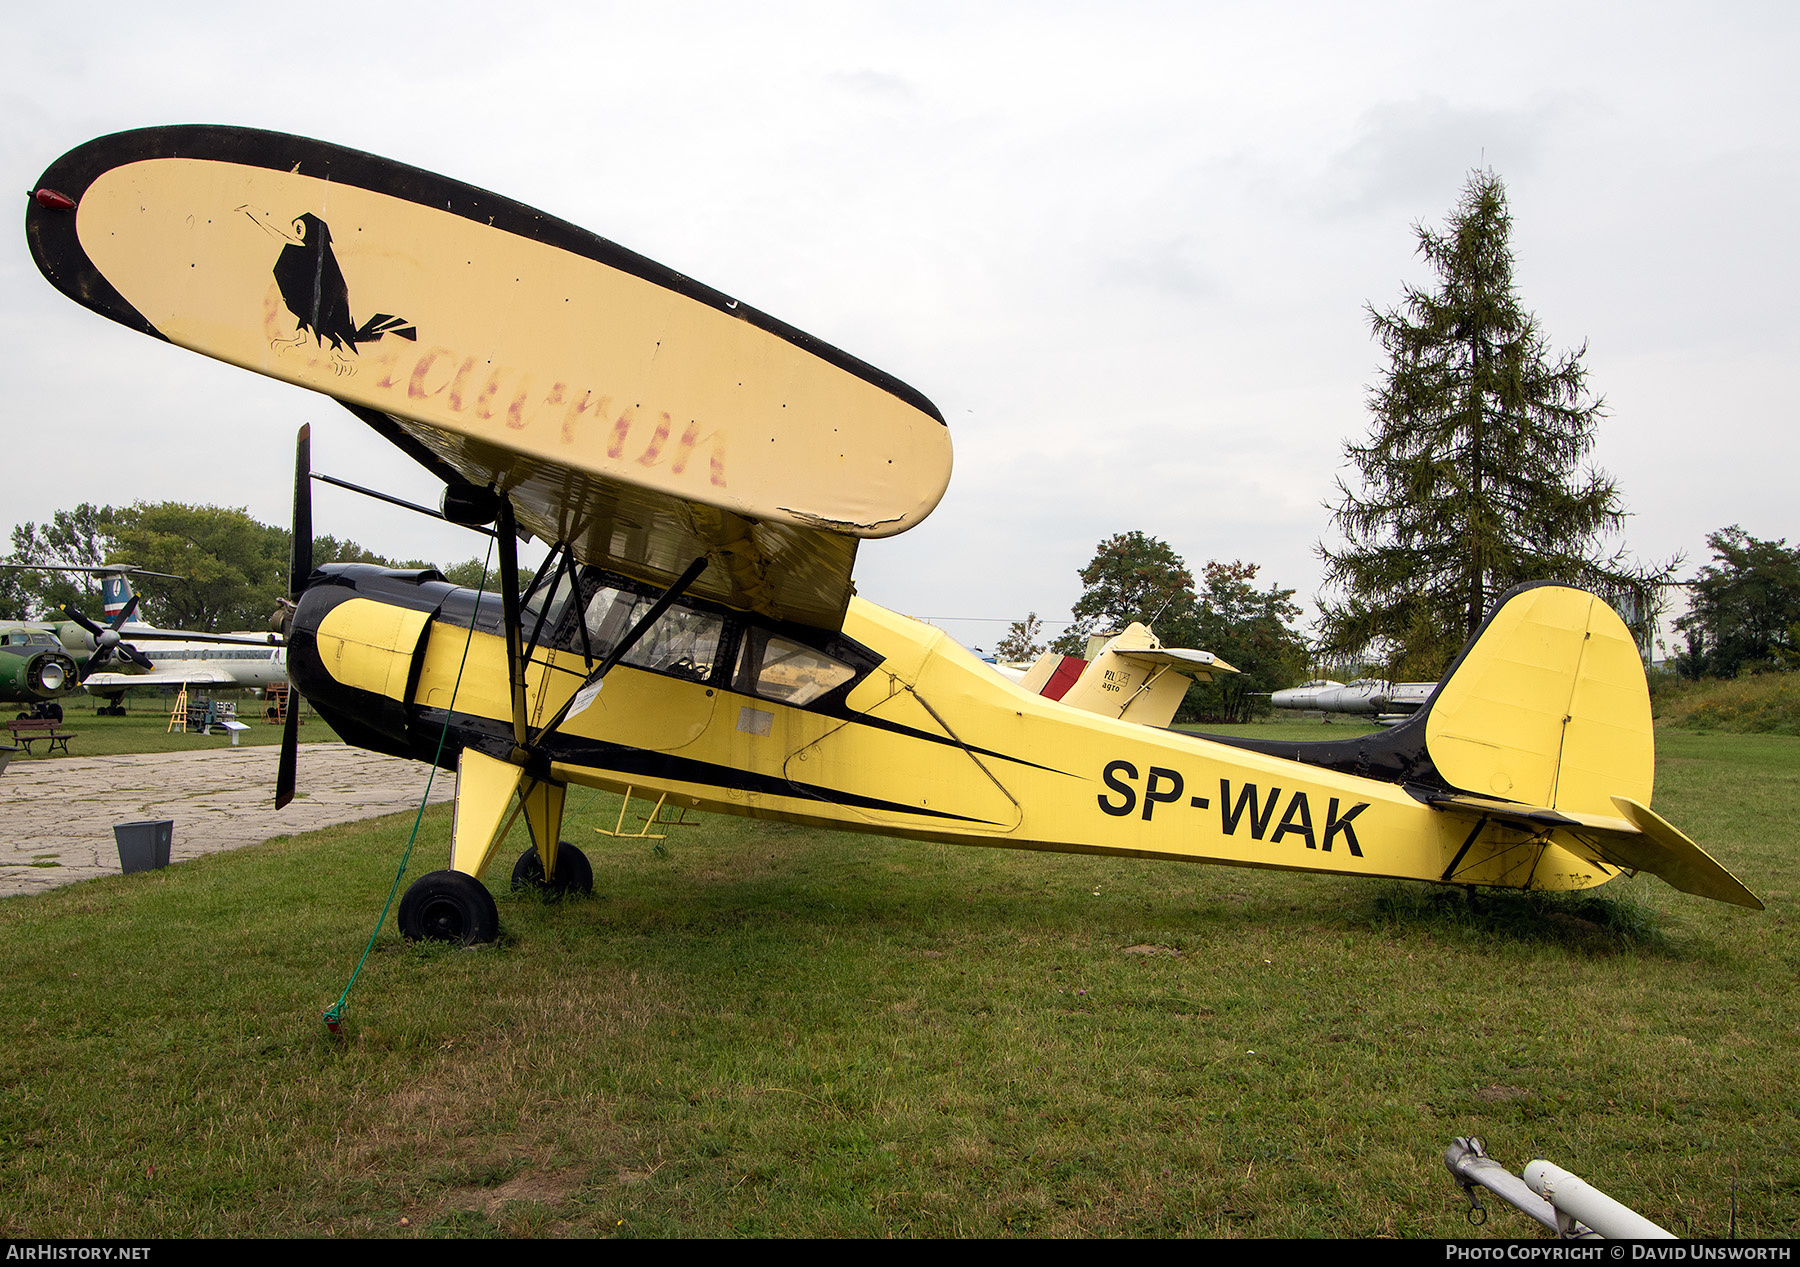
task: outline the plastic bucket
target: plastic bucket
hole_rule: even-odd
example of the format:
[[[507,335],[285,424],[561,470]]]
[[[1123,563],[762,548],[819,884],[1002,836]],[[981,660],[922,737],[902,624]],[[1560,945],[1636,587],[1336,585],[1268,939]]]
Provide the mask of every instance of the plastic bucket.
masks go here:
[[[122,872],[127,874],[169,866],[172,841],[173,820],[149,820],[115,825],[113,829],[119,853]]]

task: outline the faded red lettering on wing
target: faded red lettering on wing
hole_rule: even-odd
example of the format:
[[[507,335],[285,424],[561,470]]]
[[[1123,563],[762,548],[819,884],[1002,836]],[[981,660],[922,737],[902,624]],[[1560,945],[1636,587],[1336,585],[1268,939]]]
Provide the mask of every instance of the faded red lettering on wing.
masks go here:
[[[672,422],[670,415],[665,411],[659,414],[659,421],[644,451],[639,456],[637,460],[639,464],[648,466],[656,464],[659,460],[671,430]]]
[[[581,397],[572,401],[565,413],[562,426],[562,438],[565,443],[572,443],[575,438],[576,425],[583,420],[584,416],[591,413],[597,418],[603,415],[610,410],[610,398],[604,396],[596,398],[591,391],[582,393]],[[562,385],[558,384],[559,392]]]
[[[697,421],[691,421],[684,430],[671,461],[671,472],[679,476],[684,473],[695,451],[702,442],[711,441],[710,468],[710,483],[721,488],[725,485],[724,466],[724,437],[722,432],[715,431],[702,436]]]
[[[376,389],[392,389],[400,384],[403,371],[400,364],[400,353],[397,349],[391,348],[383,352],[374,363],[373,368],[380,376],[375,384]]]
[[[466,357],[460,365],[450,386],[447,401],[449,407],[452,411],[461,412],[464,403],[463,396],[469,375],[473,370],[475,362],[474,357]]]
[[[528,376],[522,380],[519,388],[507,409],[506,426],[513,430],[519,430],[525,427],[528,421],[524,415],[525,404],[529,393],[530,381]]]
[[[423,354],[416,363],[408,382],[408,397],[412,399],[428,399],[441,393],[447,388],[448,382],[441,382],[435,387],[427,387],[427,379],[440,360],[454,359],[454,353],[446,348],[434,347]]]
[[[607,448],[607,457],[616,459],[622,455],[625,442],[632,425],[631,411],[627,410],[621,413],[613,425],[611,438]]]

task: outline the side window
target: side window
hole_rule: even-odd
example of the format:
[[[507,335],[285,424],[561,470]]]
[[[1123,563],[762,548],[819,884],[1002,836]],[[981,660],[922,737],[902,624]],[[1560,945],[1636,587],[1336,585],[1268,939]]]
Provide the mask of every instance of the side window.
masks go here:
[[[851,666],[824,653],[763,629],[753,627],[746,630],[733,679],[733,690],[796,706],[804,706],[852,678],[856,672]]]
[[[540,612],[544,613],[543,638],[551,637],[561,621],[570,598],[574,591],[574,582],[572,573],[561,573],[552,585],[541,586],[521,611],[521,626],[524,638],[529,639],[533,630],[537,628]]]
[[[724,628],[723,617],[674,605],[645,632],[621,663],[696,680],[708,680],[716,663]],[[589,601],[585,613],[589,644],[595,658],[605,658],[655,602],[654,598],[603,586]]]

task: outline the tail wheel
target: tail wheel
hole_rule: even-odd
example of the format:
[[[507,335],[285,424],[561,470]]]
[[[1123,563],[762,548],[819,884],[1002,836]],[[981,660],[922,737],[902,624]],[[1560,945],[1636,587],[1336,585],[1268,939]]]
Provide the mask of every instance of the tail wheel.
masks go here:
[[[493,897],[479,881],[461,872],[445,870],[427,874],[409,887],[400,904],[398,918],[400,932],[409,941],[442,941],[466,945],[492,942],[497,938],[499,926],[498,912]]]
[[[554,880],[546,880],[541,860],[535,847],[525,851],[514,865],[512,876],[512,887],[515,891],[529,889],[557,897],[573,894],[590,894],[593,888],[593,875],[590,862],[579,848],[562,841],[557,848]]]

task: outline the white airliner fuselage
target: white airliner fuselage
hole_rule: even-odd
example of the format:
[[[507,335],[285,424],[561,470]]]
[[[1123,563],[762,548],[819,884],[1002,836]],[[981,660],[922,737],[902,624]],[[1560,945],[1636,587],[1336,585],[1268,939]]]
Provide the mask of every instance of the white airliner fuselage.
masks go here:
[[[164,685],[212,686],[224,689],[239,688],[263,689],[287,681],[285,646],[269,645],[269,635],[248,632],[237,635],[245,640],[242,644],[209,642],[143,641],[136,644],[155,666],[153,671],[93,672],[84,683],[95,694],[116,696],[131,688]],[[130,621],[120,629],[123,640],[131,642],[134,628],[141,633],[152,627]]]

